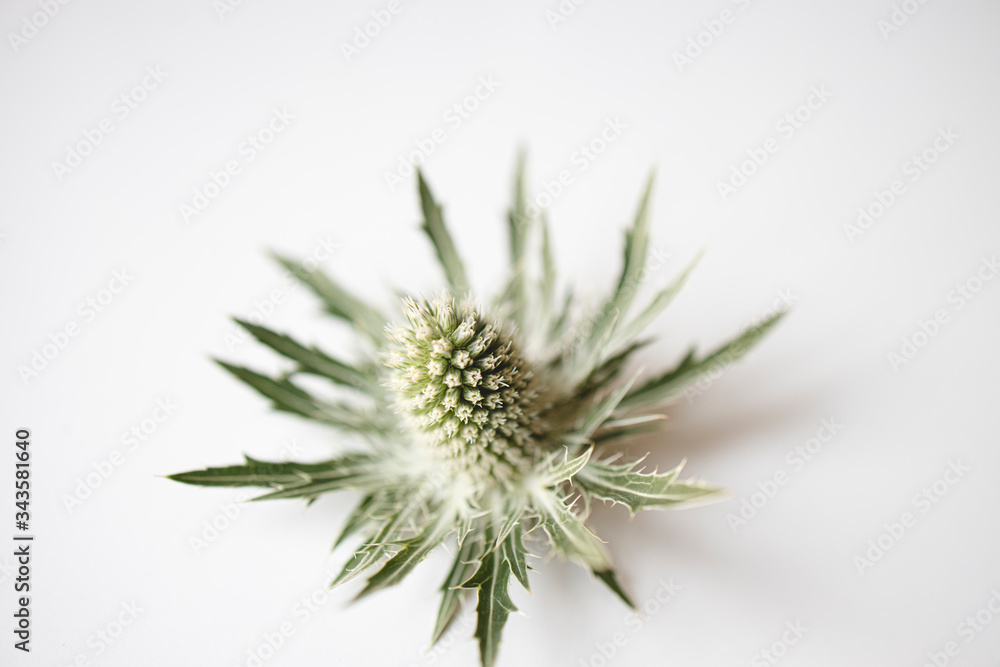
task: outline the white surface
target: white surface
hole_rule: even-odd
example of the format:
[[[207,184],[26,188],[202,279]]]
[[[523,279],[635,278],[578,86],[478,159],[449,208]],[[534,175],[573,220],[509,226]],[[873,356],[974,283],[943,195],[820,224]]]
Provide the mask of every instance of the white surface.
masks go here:
[[[651,164],[659,165],[653,240],[672,260],[649,281],[662,284],[707,242],[710,250],[683,296],[653,328],[664,338],[642,358],[650,368],[668,364],[692,341],[712,347],[771,306],[782,289],[795,295],[794,314],[744,362],[672,412],[671,430],[652,454],[664,466],[686,457],[689,472],[731,488],[734,500],[689,512],[645,514],[629,524],[619,507],[594,517],[637,600],[653,599],[664,577],[683,587],[640,631],[604,588],[573,566],[542,564],[504,636],[502,665],[601,665],[600,645],[625,632],[611,665],[761,665],[759,651],[781,639],[787,621],[809,628],[780,665],[920,665],[955,640],[954,666],[993,665],[1000,654],[1000,618],[966,641],[958,626],[1000,590],[997,471],[1000,280],[993,279],[959,311],[949,293],[1000,250],[997,206],[999,6],[986,1],[930,2],[885,40],[876,24],[894,11],[890,2],[586,3],[553,31],[544,13],[558,3],[408,2],[369,46],[348,63],[339,46],[387,3],[245,2],[220,20],[211,1],[72,2],[22,47],[0,46],[3,134],[0,148],[2,325],[2,487],[12,488],[14,429],[32,428],[34,456],[34,651],[26,657],[10,647],[11,579],[1,572],[2,664],[70,665],[81,654],[94,665],[247,665],[247,652],[287,621],[295,632],[265,665],[470,665],[477,659],[470,625],[443,654],[423,656],[445,562],[433,558],[401,586],[347,609],[353,589],[336,591],[306,619],[296,602],[322,587],[344,555],[328,558],[329,544],[352,498],[327,497],[306,512],[291,502],[247,506],[213,544],[196,555],[188,542],[238,494],[180,486],[155,476],[235,460],[242,454],[282,457],[292,440],[306,457],[328,452],[327,431],[278,414],[208,361],[209,354],[265,366],[276,360],[252,344],[227,346],[228,314],[248,314],[276,288],[286,297],[267,322],[347,352],[348,341],[302,290],[289,290],[263,251],[308,255],[326,235],[339,247],[324,266],[360,292],[391,307],[390,286],[432,291],[442,280],[420,231],[413,183],[390,192],[383,174],[438,126],[447,136],[424,167],[452,226],[479,290],[495,289],[504,259],[502,218],[517,144],[527,145],[536,186],[569,168],[574,181],[550,208],[563,275],[594,293],[616,272],[623,230]],[[155,409],[158,398],[181,406],[72,513],[61,501]],[[186,226],[178,207],[234,158],[244,169],[207,209]],[[716,183],[771,136],[780,148],[737,194],[722,202]],[[897,177],[906,190],[880,220],[852,243],[842,228]],[[747,526],[733,534],[726,516],[780,469],[789,480]],[[70,321],[83,328],[38,377],[22,383],[16,369]],[[107,116],[115,130],[61,182],[51,164]],[[911,362],[894,372],[886,358],[940,308],[950,319]],[[906,510],[917,519],[880,562],[859,575],[854,559]],[[727,7],[735,18],[694,63],[679,72],[673,55]],[[903,165],[948,126],[960,137],[918,181],[909,181]],[[622,135],[581,174],[572,157],[610,118],[627,123]],[[240,153],[241,143],[284,107],[295,118],[252,162]],[[784,459],[832,416],[843,429],[799,471]],[[135,278],[91,323],[76,311],[122,268]],[[111,104],[142,81],[146,67],[159,67],[168,76],[123,120]],[[950,460],[971,468],[928,512],[911,499],[948,470]],[[806,101],[815,85],[833,94],[790,139],[774,125]],[[456,129],[443,115],[491,75],[500,87]],[[96,634],[134,601],[143,611],[99,656]],[[38,3],[11,0],[0,11],[2,31],[17,31]],[[14,508],[0,511],[6,536]]]

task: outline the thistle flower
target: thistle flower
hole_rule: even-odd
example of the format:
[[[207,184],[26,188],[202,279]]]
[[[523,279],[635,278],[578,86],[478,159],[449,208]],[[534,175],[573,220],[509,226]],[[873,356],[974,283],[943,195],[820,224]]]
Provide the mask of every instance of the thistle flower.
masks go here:
[[[236,320],[255,338],[295,364],[278,378],[220,361],[222,366],[271,401],[276,409],[321,422],[365,444],[320,463],[266,462],[245,457],[243,464],[172,475],[176,481],[206,486],[258,486],[269,490],[254,500],[299,498],[311,502],[323,493],[350,490],[361,496],[335,543],[335,548],[358,535],[361,540],[332,585],[372,572],[358,598],[397,583],[436,548],[451,548],[453,564],[441,588],[441,602],[431,637],[435,643],[460,613],[464,597],[475,595],[480,656],[484,667],[495,665],[502,629],[514,607],[508,592],[511,576],[527,590],[530,554],[523,538],[533,532],[549,552],[587,567],[627,605],[634,606],[618,581],[606,546],[585,523],[593,500],[625,504],[632,514],[641,509],[675,508],[710,498],[717,490],[699,481],[680,479],[683,462],[668,472],[646,471],[640,461],[621,461],[614,445],[654,428],[663,408],[688,383],[717,366],[740,357],[781,317],[781,313],[747,330],[731,342],[701,357],[693,349],[673,367],[644,381],[622,375],[628,360],[645,342],[636,339],[679,292],[696,261],[632,315],[649,241],[650,178],[625,241],[624,264],[614,290],[596,309],[580,309],[569,294],[556,304],[556,275],[546,219],[526,203],[523,157],[518,165],[513,204],[508,214],[511,266],[504,288],[488,306],[471,295],[464,267],[425,179],[417,173],[424,228],[443,267],[448,287],[432,299],[408,297],[402,301],[402,319],[393,322],[322,273],[281,257],[277,258],[320,298],[329,314],[352,325],[368,342],[369,356],[350,363],[257,324]],[[295,382],[302,375],[317,376],[366,398],[367,405],[339,403],[317,397]]]

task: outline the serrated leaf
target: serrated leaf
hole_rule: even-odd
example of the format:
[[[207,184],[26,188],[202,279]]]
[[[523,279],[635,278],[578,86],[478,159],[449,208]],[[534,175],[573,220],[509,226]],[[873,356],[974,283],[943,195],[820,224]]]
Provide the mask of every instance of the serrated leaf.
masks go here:
[[[299,280],[313,291],[323,302],[328,312],[336,317],[343,319],[353,324],[358,331],[367,336],[376,347],[382,347],[386,341],[384,330],[387,319],[376,309],[354,296],[334,281],[325,273],[319,269],[308,270],[300,263],[273,252],[275,259]]]
[[[481,660],[483,667],[494,667],[503,629],[510,613],[517,610],[509,595],[509,582],[512,571],[509,562],[504,556],[502,549],[495,549],[483,556],[479,567],[473,576],[461,586],[477,590],[478,597],[477,610],[477,626],[475,635],[479,640]],[[487,541],[491,540],[493,536],[488,536]]]
[[[611,568],[601,571],[593,571],[594,574],[603,582],[629,607],[634,610],[637,608],[618,581],[615,571]]]
[[[720,347],[699,361],[694,361],[691,353],[674,369],[650,380],[633,391],[623,399],[619,407],[623,411],[629,411],[659,403],[684,388],[687,384],[715,368],[725,366],[734,362],[745,354],[784,316],[787,311],[782,311],[749,329],[732,341]]]
[[[419,535],[401,542],[399,550],[369,579],[364,589],[355,598],[360,599],[374,592],[398,583],[435,549],[455,528],[455,514],[442,509],[440,513]]]
[[[562,454],[562,458],[560,462],[558,452],[549,457],[540,467],[538,474],[538,480],[541,487],[554,487],[571,478],[586,465],[593,451],[592,447],[582,454],[570,459],[568,447]]]
[[[367,433],[379,428],[362,414],[355,410],[318,400],[286,378],[275,379],[244,367],[233,365],[216,359],[223,368],[267,398],[271,400],[274,408],[280,411],[291,413],[334,426],[358,432]]]
[[[449,284],[454,295],[460,297],[466,294],[469,288],[464,266],[444,222],[441,206],[436,203],[423,175],[418,168],[418,187],[422,210],[424,218],[422,228],[427,234],[432,242]]]
[[[346,455],[322,462],[310,464],[291,462],[268,462],[245,457],[246,462],[240,465],[212,468],[169,475],[169,479],[188,484],[204,486],[237,487],[257,486],[282,488],[306,484],[315,479],[344,479],[360,466],[370,465],[373,461],[372,456],[365,454],[357,453]]]
[[[331,588],[345,583],[362,574],[385,556],[390,553],[395,546],[404,539],[410,521],[419,511],[417,504],[405,503],[395,505],[388,516],[379,521],[377,530],[373,532],[368,541],[354,553],[331,584]]]
[[[288,336],[238,318],[233,318],[237,323],[262,343],[288,358],[298,363],[300,372],[325,377],[339,384],[349,386],[367,393],[379,388],[374,374],[366,373],[348,364],[338,361],[315,347],[306,347]]]
[[[567,559],[576,561],[593,570],[602,571],[609,569],[611,565],[603,543],[584,523],[582,519],[574,514],[569,506],[552,491],[536,490],[533,496],[533,506],[539,515],[542,528],[549,537],[555,552]]]
[[[528,501],[527,496],[520,492],[515,491],[508,494],[505,500],[501,512],[502,520],[496,525],[496,542],[503,542],[511,532],[515,526],[519,524],[526,510]]]
[[[718,489],[702,485],[689,481],[677,481],[678,476],[683,466],[683,462],[675,468],[663,474],[641,472],[640,462],[618,465],[611,465],[593,461],[574,478],[574,482],[591,495],[609,501],[626,505],[633,515],[640,509],[654,509],[670,507],[718,492]]]
[[[512,572],[519,582],[526,590],[530,591],[528,576],[528,568],[526,562],[526,556],[527,552],[523,543],[523,529],[519,522],[514,525],[512,530],[502,543],[503,556],[507,561]]]
[[[431,645],[435,645],[452,624],[461,610],[462,595],[468,591],[460,587],[475,573],[479,566],[479,560],[482,555],[483,548],[481,535],[477,533],[472,533],[461,542],[452,567],[441,588],[442,592],[442,599],[432,636]]]

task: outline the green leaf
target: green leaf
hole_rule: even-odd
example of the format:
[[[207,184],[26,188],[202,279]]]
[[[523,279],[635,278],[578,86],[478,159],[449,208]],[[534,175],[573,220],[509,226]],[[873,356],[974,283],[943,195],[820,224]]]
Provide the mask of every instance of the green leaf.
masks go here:
[[[613,353],[632,342],[634,338],[642,333],[666,308],[681,290],[695,267],[703,255],[701,251],[679,276],[667,286],[658,292],[651,302],[642,312],[615,334],[607,348],[607,353]]]
[[[603,582],[631,609],[636,610],[636,606],[619,583],[615,572],[613,569],[592,572]]]
[[[525,189],[525,154],[522,150],[518,156],[514,185],[513,202],[508,212],[508,223],[510,246],[510,258],[511,262],[509,282],[509,303],[511,307],[511,318],[523,329],[525,325],[525,317],[527,309],[527,301],[525,275],[527,262],[525,252],[533,221],[532,216],[528,213]]]
[[[542,312],[550,318],[554,310],[556,279],[556,267],[550,239],[550,227],[546,216],[543,212],[540,217],[541,237],[541,244],[540,248],[542,272],[540,287],[540,301]]]
[[[274,253],[275,259],[318,296],[323,302],[329,313],[353,324],[357,330],[368,337],[376,347],[382,347],[386,341],[384,330],[387,319],[376,309],[366,304],[351,294],[319,269],[309,270],[296,261]]]
[[[527,552],[523,543],[523,530],[521,525],[518,521],[513,527],[507,538],[503,540],[501,548],[511,570],[514,575],[521,584],[526,590],[530,591],[528,576],[528,568],[526,562],[526,556]]]
[[[171,475],[167,478],[183,483],[204,486],[235,487],[246,487],[251,486],[285,488],[307,484],[312,480],[319,479],[349,481],[353,472],[360,467],[370,465],[373,460],[370,455],[358,453],[351,453],[323,462],[309,464],[290,462],[269,462],[256,460],[246,455],[244,464],[224,467],[210,468]]]
[[[373,510],[377,503],[378,493],[369,493],[364,496],[358,505],[348,518],[333,545],[332,550],[336,550],[347,538],[359,532],[368,525],[371,520]]]
[[[461,587],[475,572],[478,568],[483,549],[481,533],[475,532],[466,537],[461,543],[453,565],[441,588],[442,592],[442,599],[432,637],[431,645],[436,644],[458,616],[461,610],[462,595],[467,591]]]
[[[626,239],[622,272],[615,290],[611,297],[603,307],[583,349],[585,358],[595,359],[603,356],[603,348],[608,342],[619,320],[628,311],[640,284],[640,276],[644,266],[649,244],[649,214],[651,197],[656,174],[650,174],[632,226],[626,232]]]
[[[512,571],[510,564],[501,549],[495,549],[483,556],[480,566],[472,577],[461,586],[477,590],[478,596],[477,612],[478,620],[475,635],[479,640],[481,660],[483,667],[494,667],[501,638],[502,630],[511,612],[517,610],[509,595],[509,582]]]
[[[572,436],[573,442],[583,443],[589,441],[594,432],[606,421],[619,406],[639,376],[638,371],[628,382],[605,398],[595,407],[588,412],[582,425]]]
[[[593,461],[574,478],[574,482],[588,493],[603,500],[625,504],[633,515],[640,509],[656,509],[670,507],[716,493],[718,489],[690,481],[677,481],[678,476],[683,466],[683,462],[675,468],[663,474],[641,472],[640,461],[628,464],[614,465]]]
[[[456,250],[452,239],[444,223],[441,207],[436,203],[422,173],[418,168],[418,187],[424,219],[421,227],[431,239],[452,291],[455,296],[462,297],[468,292],[469,288],[464,266]]]
[[[567,504],[552,491],[544,490],[536,490],[533,494],[533,506],[540,516],[541,526],[549,537],[556,553],[568,559],[576,561],[593,570],[602,571],[609,569],[611,565],[603,543],[584,523],[582,519],[575,515]]]
[[[371,393],[379,388],[374,373],[367,373],[335,359],[314,347],[306,347],[288,336],[237,318],[233,318],[237,323],[262,343],[288,358],[298,363],[300,372],[321,376],[343,385],[349,386],[367,393]]]
[[[717,349],[701,360],[695,362],[692,350],[676,368],[648,381],[624,398],[619,407],[621,411],[629,411],[659,403],[702,375],[716,368],[722,368],[733,363],[745,354],[788,312],[782,311],[755,326],[744,331],[739,337]]]
[[[398,583],[422,561],[455,529],[455,513],[447,510],[441,510],[438,515],[419,535],[401,542],[400,549],[384,564],[380,570],[369,579],[364,589],[357,595],[356,600],[375,592]]]
[[[377,520],[378,527],[363,546],[354,553],[331,584],[331,588],[347,582],[363,573],[389,553],[399,543],[405,539],[409,522],[419,511],[420,507],[418,503],[408,503],[400,496],[400,502],[396,503],[386,517]]]
[[[356,410],[317,400],[287,379],[275,379],[243,367],[216,360],[223,368],[267,398],[271,400],[275,409],[298,415],[345,429],[366,433],[380,429],[370,419]]]
[[[563,452],[561,463],[559,459],[559,453],[557,452],[547,458],[538,471],[538,480],[541,487],[554,487],[565,481],[569,480],[586,465],[594,449],[590,448],[582,454],[572,459],[569,458],[569,452],[568,448]]]

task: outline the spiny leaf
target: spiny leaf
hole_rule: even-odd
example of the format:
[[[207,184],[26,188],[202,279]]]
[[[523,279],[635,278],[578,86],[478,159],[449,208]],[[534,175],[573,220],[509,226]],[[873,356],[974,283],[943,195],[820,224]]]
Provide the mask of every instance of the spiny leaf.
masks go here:
[[[503,520],[498,523],[496,529],[496,542],[503,542],[512,531],[514,527],[518,525],[523,517],[527,507],[528,499],[524,493],[517,491],[510,492],[505,501],[502,510]]]
[[[514,526],[507,538],[503,540],[502,545],[503,556],[507,561],[512,572],[517,579],[526,590],[530,591],[528,576],[528,569],[525,557],[527,552],[523,543],[523,530],[521,525],[518,521]]]
[[[369,455],[358,453],[345,455],[327,461],[311,464],[291,462],[269,462],[257,460],[247,456],[245,464],[199,470],[170,475],[169,479],[188,484],[204,486],[239,487],[255,486],[283,488],[307,483],[315,479],[341,479],[360,465],[368,464],[373,460]]]
[[[223,368],[267,398],[271,400],[275,409],[295,414],[342,428],[360,432],[370,432],[377,429],[376,425],[363,415],[351,409],[317,400],[287,379],[275,379],[243,367],[216,360]]]
[[[306,347],[288,336],[238,318],[234,318],[236,322],[262,343],[288,358],[298,363],[300,371],[328,378],[333,381],[369,393],[378,388],[377,381],[373,373],[367,373],[335,359],[314,347]]]
[[[569,506],[551,490],[536,490],[533,495],[533,506],[540,516],[541,526],[549,537],[556,553],[568,559],[574,560],[594,570],[603,571],[611,567],[603,542],[589,529],[579,517],[574,514]]]
[[[540,467],[538,478],[541,487],[553,487],[570,479],[587,464],[594,449],[590,448],[582,454],[572,459],[569,458],[569,452],[568,447],[562,454],[562,461],[560,462],[558,452],[550,456]]]
[[[659,403],[681,389],[690,382],[714,368],[721,368],[734,362],[746,353],[788,312],[782,311],[745,331],[736,339],[720,347],[701,360],[694,362],[692,352],[674,369],[648,381],[624,398],[619,407],[623,412]]]
[[[296,261],[274,253],[275,259],[318,296],[322,301],[330,314],[354,324],[357,330],[366,335],[377,347],[381,347],[385,342],[384,327],[387,320],[378,310],[366,304],[351,294],[319,269],[309,270]]]
[[[675,280],[658,292],[651,302],[642,312],[615,334],[607,348],[606,353],[614,353],[622,347],[631,343],[633,339],[644,331],[666,308],[681,290],[695,267],[703,255],[701,251]]]
[[[547,217],[543,212],[540,217],[541,239],[540,249],[542,272],[539,292],[541,309],[547,318],[551,318],[554,308],[556,277],[555,263],[550,238],[550,229]]]
[[[478,596],[477,612],[478,620],[475,635],[479,640],[481,660],[483,667],[494,667],[497,655],[503,627],[509,616],[516,608],[509,595],[509,582],[512,571],[509,562],[504,556],[502,549],[495,549],[483,557],[480,566],[474,575],[461,586],[477,590]],[[493,537],[489,535],[488,542]]]
[[[455,528],[456,515],[451,504],[438,509],[437,514],[420,534],[412,538],[402,541],[400,548],[368,581],[365,587],[355,599],[359,599],[381,589],[397,584],[436,548]]]
[[[527,303],[525,273],[527,264],[525,254],[527,243],[533,220],[532,216],[528,213],[525,190],[525,155],[522,150],[518,156],[514,185],[513,202],[508,212],[508,221],[510,248],[509,304],[511,308],[511,317],[520,327],[524,328]]]
[[[418,187],[424,219],[422,227],[431,240],[452,291],[456,296],[461,296],[467,293],[469,288],[464,266],[456,250],[452,239],[444,223],[441,207],[437,204],[421,172],[418,168]]]
[[[604,500],[625,504],[633,515],[640,509],[666,508],[716,493],[719,490],[690,481],[676,481],[683,466],[683,462],[675,468],[663,474],[641,473],[640,462],[618,465],[611,465],[593,461],[574,478],[574,482],[590,494]]]
[[[371,511],[376,503],[379,493],[370,493],[365,495],[351,514],[345,523],[340,533],[333,544],[332,550],[336,550],[347,538],[355,534],[364,528],[370,521],[372,516]]]
[[[442,599],[432,637],[431,645],[436,644],[451,625],[461,610],[462,595],[466,590],[460,587],[475,573],[479,566],[479,560],[483,552],[482,538],[480,532],[473,532],[464,539],[461,543],[453,565],[441,588],[442,592]]]
[[[608,383],[614,380],[622,370],[630,358],[634,353],[647,345],[652,341],[647,340],[634,342],[590,372],[586,379],[579,385],[576,394],[581,397],[589,396],[606,387]]]
[[[587,413],[583,425],[574,433],[573,438],[575,442],[587,442],[593,434],[611,415],[620,404],[627,394],[638,377],[638,371],[627,383],[613,392]]]
[[[603,582],[629,607],[634,610],[637,608],[618,581],[615,571],[611,568],[601,571],[593,571],[594,574]]]
[[[341,571],[331,584],[331,588],[347,582],[363,573],[391,551],[395,545],[402,541],[405,537],[409,522],[419,511],[418,504],[404,502],[394,506],[387,516],[380,520],[378,529],[372,534],[367,542],[353,554]]]
[[[602,349],[607,343],[617,323],[626,312],[631,304],[640,284],[640,278],[645,262],[649,241],[649,210],[655,174],[650,174],[633,225],[626,232],[626,239],[622,272],[614,292],[601,311],[600,315],[591,332],[584,350],[584,358],[594,359],[603,356]]]

